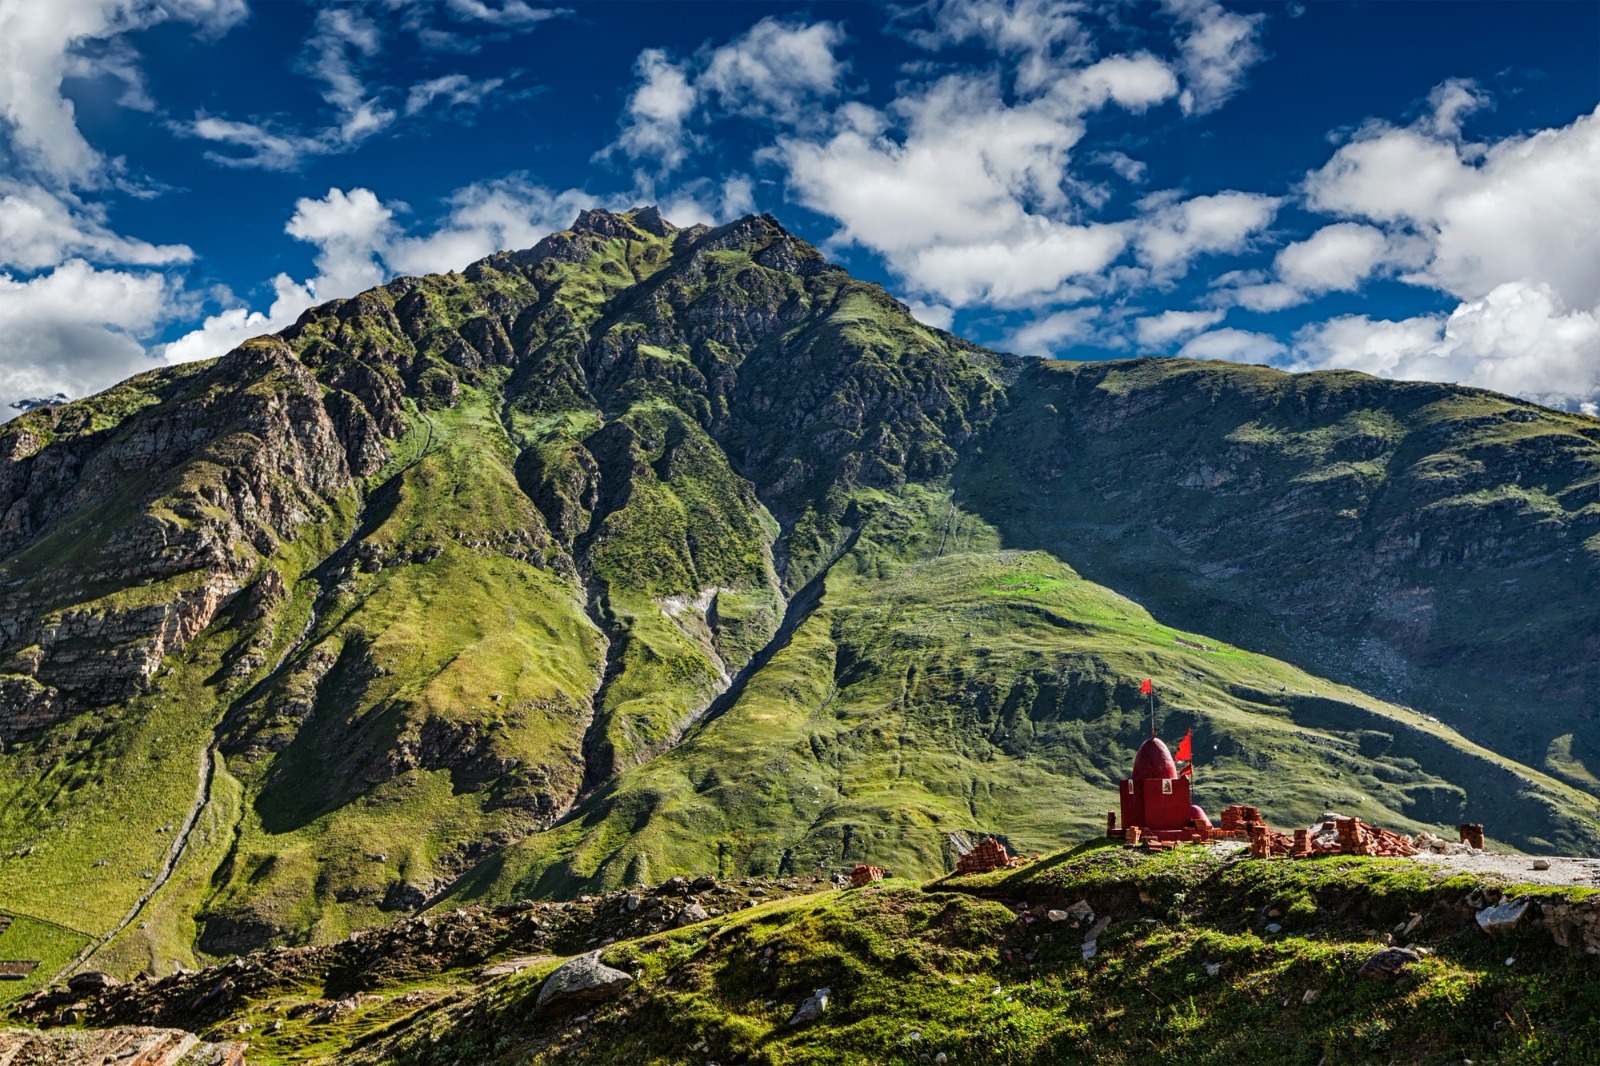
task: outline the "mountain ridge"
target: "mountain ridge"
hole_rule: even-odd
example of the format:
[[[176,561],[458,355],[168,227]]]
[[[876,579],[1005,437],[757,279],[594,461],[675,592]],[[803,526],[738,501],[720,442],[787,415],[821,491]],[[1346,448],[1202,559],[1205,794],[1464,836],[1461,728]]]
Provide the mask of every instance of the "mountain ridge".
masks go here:
[[[163,854],[176,855],[150,904],[96,958],[130,971],[277,942],[325,941],[436,901],[652,882],[672,872],[760,873],[885,856],[905,872],[943,870],[951,831],[997,831],[1039,848],[1091,827],[1142,726],[1127,678],[1160,677],[1170,721],[1213,744],[1212,797],[1258,800],[1278,817],[1307,816],[1328,801],[1401,827],[1479,820],[1523,846],[1585,847],[1597,842],[1595,752],[1581,733],[1600,650],[1568,642],[1576,667],[1543,716],[1509,719],[1507,692],[1548,666],[1502,624],[1483,647],[1446,648],[1464,679],[1434,692],[1416,680],[1438,663],[1410,663],[1385,693],[1416,712],[1244,649],[1259,645],[1344,680],[1375,684],[1347,661],[1368,616],[1352,596],[1329,596],[1336,657],[1294,634],[1267,535],[1225,485],[1254,485],[1247,501],[1302,492],[1305,514],[1281,518],[1303,601],[1342,583],[1316,516],[1367,506],[1366,464],[1433,440],[1402,472],[1463,453],[1484,485],[1538,487],[1468,506],[1478,481],[1432,496],[1451,519],[1410,518],[1425,537],[1468,532],[1485,512],[1533,546],[1526,587],[1546,592],[1537,638],[1584,626],[1600,536],[1574,540],[1600,518],[1600,423],[1469,390],[1159,360],[1053,365],[988,351],[920,323],[880,287],[855,280],[766,215],[682,230],[643,210],[583,213],[573,228],[449,275],[402,279],[310,310],[281,334],[251,341],[219,361],[150,372],[93,398],[31,412],[0,428],[0,741],[0,884],[46,919],[110,930]],[[1429,568],[1372,556],[1377,587],[1429,576],[1447,610],[1470,606],[1489,578],[1446,550]],[[1446,704],[1477,667],[1511,670],[1478,719]],[[1388,400],[1421,389],[1460,415],[1404,425]],[[214,794],[194,794],[194,758],[216,758]],[[168,829],[192,810],[196,832],[173,854]],[[45,898],[66,885],[94,887],[74,909]],[[1269,426],[1277,398],[1320,394]],[[1522,758],[1509,759],[1448,728],[1451,721]],[[1575,569],[1551,565],[1552,544],[1574,544]],[[140,832],[123,847],[109,844],[124,820]],[[1225,561],[1207,574],[1184,545]],[[1274,768],[1290,787],[1261,798]],[[1235,541],[1267,547],[1228,558]]]

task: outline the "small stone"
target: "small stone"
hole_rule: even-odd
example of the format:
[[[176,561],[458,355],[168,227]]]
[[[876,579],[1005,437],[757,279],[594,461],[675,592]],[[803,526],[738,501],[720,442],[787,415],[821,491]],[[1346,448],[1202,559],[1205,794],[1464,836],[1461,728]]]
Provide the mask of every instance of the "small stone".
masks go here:
[[[626,909],[630,912],[637,912],[643,903],[643,896],[636,892],[628,894],[625,900]]]
[[[1365,979],[1379,981],[1393,981],[1408,966],[1419,961],[1421,957],[1417,952],[1405,948],[1391,947],[1383,950],[1370,957],[1358,970],[1357,975]]]
[[[1550,863],[1548,859],[1539,858],[1533,860],[1532,869],[1537,871],[1550,870]]]
[[[939,1052],[934,1057],[933,1062],[939,1066],[948,1063],[949,1060],[947,1054],[943,1052]]]
[[[1203,964],[1204,969],[1208,977],[1217,977],[1220,973],[1222,967],[1220,963],[1212,962],[1208,962]]]
[[[1052,909],[1047,912],[1047,919],[1054,923],[1068,920],[1070,916],[1067,911],[1056,909]]]
[[[1270,934],[1276,934],[1282,932],[1282,926],[1277,923],[1270,923],[1265,927],[1265,931]]]
[[[1312,988],[1306,991],[1301,998],[1302,1005],[1312,1005],[1318,1002],[1321,996],[1320,990]]]
[[[821,1018],[827,1009],[831,996],[831,989],[825,987],[818,989],[810,996],[806,998],[788,1022],[791,1027],[801,1025]]]

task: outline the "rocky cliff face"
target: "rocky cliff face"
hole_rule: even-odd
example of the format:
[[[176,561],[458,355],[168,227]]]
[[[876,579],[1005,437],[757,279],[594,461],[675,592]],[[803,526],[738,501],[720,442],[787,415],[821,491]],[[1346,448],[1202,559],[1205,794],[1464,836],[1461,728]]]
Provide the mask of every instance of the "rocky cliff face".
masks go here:
[[[281,343],[263,340],[195,373],[146,375],[83,404],[41,409],[0,430],[0,704],[0,740],[14,737],[68,715],[128,699],[145,690],[166,656],[185,647],[252,578],[261,559],[270,557],[306,523],[325,519],[335,500],[382,459],[385,445],[372,427],[337,423],[314,376]]]
[[[1304,777],[1274,816],[1299,819],[1331,805],[1396,828],[1481,819],[1492,790],[1510,839],[1578,846],[1595,838],[1588,749],[1569,735],[1600,649],[1572,638],[1562,673],[1541,643],[1593,617],[1594,423],[1463,390],[1157,361],[1055,367],[991,353],[918,323],[882,289],[856,281],[766,216],[680,230],[649,210],[584,213],[570,230],[443,277],[408,278],[310,310],[292,327],[211,363],[158,371],[86,400],[31,412],[0,429],[0,742],[0,890],[61,925],[119,932],[100,954],[131,969],[273,942],[334,939],[450,895],[546,894],[659,879],[673,872],[776,873],[859,857],[911,874],[943,868],[952,832],[999,831],[1043,847],[1089,827],[1142,730],[1125,678],[1160,675],[1172,727],[1193,728],[1216,760],[1215,799],[1256,802],[1263,772]],[[1485,672],[1537,691],[1558,713],[1520,717],[1522,764],[1475,743],[1477,719],[1452,701]],[[1469,736],[1338,682],[1360,683],[1468,730]]]

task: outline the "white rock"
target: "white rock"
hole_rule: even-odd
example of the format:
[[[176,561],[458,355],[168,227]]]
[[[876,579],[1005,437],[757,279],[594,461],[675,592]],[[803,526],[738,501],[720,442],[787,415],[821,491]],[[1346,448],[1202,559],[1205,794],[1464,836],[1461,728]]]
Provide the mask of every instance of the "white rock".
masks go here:
[[[1511,929],[1517,924],[1527,911],[1530,901],[1524,897],[1513,900],[1505,901],[1496,906],[1484,908],[1476,913],[1476,921],[1484,931],[1493,934]]]
[[[803,1002],[788,1022],[788,1026],[796,1026],[819,1019],[826,1012],[831,996],[831,989],[825,987],[817,990]]]

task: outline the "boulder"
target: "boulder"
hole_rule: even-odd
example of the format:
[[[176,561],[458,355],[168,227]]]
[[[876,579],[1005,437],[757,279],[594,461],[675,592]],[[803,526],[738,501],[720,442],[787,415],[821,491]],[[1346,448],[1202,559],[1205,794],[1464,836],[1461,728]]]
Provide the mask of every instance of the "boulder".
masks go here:
[[[706,908],[697,902],[691,902],[681,911],[676,921],[677,925],[684,926],[707,920],[710,916]]]
[[[597,951],[570,960],[555,970],[541,987],[535,1006],[536,1011],[551,1013],[563,1011],[577,1006],[605,1001],[615,997],[633,980],[632,975],[601,963]]]
[[[816,990],[812,995],[806,998],[788,1022],[788,1026],[796,1026],[820,1019],[825,1012],[829,1004],[831,996],[831,989],[825,987]]]
[[[121,984],[120,980],[109,974],[97,971],[89,971],[72,975],[67,982],[68,989],[78,996],[102,993]]]
[[[1477,912],[1476,919],[1479,926],[1487,933],[1496,934],[1513,928],[1527,912],[1529,901],[1526,897],[1505,901],[1497,905],[1483,908]]]

